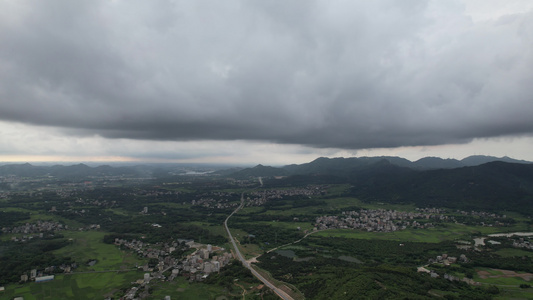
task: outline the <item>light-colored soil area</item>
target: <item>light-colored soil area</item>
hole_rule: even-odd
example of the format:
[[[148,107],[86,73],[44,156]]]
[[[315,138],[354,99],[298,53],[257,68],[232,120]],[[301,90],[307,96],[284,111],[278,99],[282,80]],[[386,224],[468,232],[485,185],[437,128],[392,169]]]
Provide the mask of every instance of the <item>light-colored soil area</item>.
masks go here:
[[[257,258],[258,256],[254,257],[253,257],[247,260],[248,263],[256,263],[258,262]]]
[[[487,271],[479,271],[477,272],[480,278],[502,278],[519,277],[526,281],[531,281],[533,278],[533,274],[531,273],[518,273],[514,271],[497,269],[492,269],[501,273],[496,275],[491,273]]]

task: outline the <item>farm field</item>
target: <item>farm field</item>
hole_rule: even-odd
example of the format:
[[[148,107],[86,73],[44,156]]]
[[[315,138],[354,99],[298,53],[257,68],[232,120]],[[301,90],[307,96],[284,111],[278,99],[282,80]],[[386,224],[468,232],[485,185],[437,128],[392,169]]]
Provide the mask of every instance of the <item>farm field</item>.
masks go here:
[[[99,231],[66,231],[63,233],[66,238],[72,239],[70,245],[54,251],[54,254],[72,257],[75,261],[87,262],[90,260],[97,260],[96,264],[90,267],[86,264],[80,265],[76,272],[87,271],[127,270],[134,268],[136,264],[143,264],[144,261],[140,259],[131,252],[121,250],[115,245],[103,243],[103,237],[108,233]]]
[[[515,257],[519,256],[524,257],[533,257],[533,252],[521,249],[511,248],[504,248],[506,249],[497,250],[495,253],[503,257]]]
[[[162,299],[166,296],[171,296],[171,299],[228,299],[223,297],[228,294],[223,288],[219,286],[201,283],[189,283],[184,277],[179,277],[178,279],[172,282],[167,282],[163,283],[159,282],[151,286],[153,288],[153,292],[147,299],[157,300]]]
[[[475,226],[469,226],[458,224],[452,224],[448,223],[445,226],[425,229],[409,229],[392,232],[368,232],[359,230],[345,229],[330,229],[315,233],[314,236],[333,237],[338,237],[364,239],[378,239],[404,241],[436,243],[447,240],[471,240],[474,236],[478,236],[501,232],[503,228]],[[517,231],[526,230],[526,226],[520,224],[515,226],[505,228],[505,231],[513,232]]]
[[[130,283],[143,277],[143,273],[136,271],[130,271],[126,272],[106,272],[79,274],[56,275],[54,280],[45,282],[37,283],[34,282],[22,285],[7,285],[4,293],[0,295],[0,299],[12,299],[15,297],[24,297],[25,300],[44,300],[67,299],[101,299],[112,296],[114,293],[119,291],[120,287],[128,287]]]

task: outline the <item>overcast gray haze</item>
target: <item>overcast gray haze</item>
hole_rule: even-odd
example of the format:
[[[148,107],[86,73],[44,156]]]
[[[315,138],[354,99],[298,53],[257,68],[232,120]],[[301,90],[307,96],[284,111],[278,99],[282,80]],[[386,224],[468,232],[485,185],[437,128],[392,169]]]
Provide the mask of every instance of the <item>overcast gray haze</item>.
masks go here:
[[[509,156],[533,161],[533,1],[425,1],[421,0],[383,1],[112,1],[39,1],[5,0],[0,2],[0,161],[150,161],[284,164],[307,162],[317,157],[395,155],[414,160],[426,156],[462,158],[474,154]]]

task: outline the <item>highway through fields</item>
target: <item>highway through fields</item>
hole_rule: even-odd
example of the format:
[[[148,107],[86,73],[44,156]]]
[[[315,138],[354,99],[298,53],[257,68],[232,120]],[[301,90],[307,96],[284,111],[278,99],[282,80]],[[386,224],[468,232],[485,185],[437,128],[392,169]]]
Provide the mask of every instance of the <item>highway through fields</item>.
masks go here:
[[[279,297],[285,300],[292,300],[294,299],[285,292],[277,287],[267,279],[260,274],[254,269],[252,267],[250,263],[248,263],[240,251],[229,229],[228,224],[228,220],[244,206],[244,192],[241,195],[241,204],[228,216],[224,222],[224,226],[226,230],[232,244],[235,250],[236,255],[245,267],[249,269],[256,278],[257,278],[267,286],[273,290]]]

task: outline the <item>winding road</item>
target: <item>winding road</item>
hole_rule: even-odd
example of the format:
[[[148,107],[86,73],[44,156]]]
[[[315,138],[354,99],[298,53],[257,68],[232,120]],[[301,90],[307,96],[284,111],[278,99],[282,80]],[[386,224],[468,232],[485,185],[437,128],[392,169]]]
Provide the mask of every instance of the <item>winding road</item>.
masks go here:
[[[228,216],[224,222],[224,226],[226,230],[234,249],[237,256],[244,266],[250,270],[252,274],[267,286],[273,290],[279,297],[285,300],[292,300],[294,299],[282,290],[278,288],[271,282],[260,274],[254,269],[252,267],[250,263],[248,263],[240,251],[229,229],[228,224],[228,220],[244,206],[244,192],[241,195],[241,204]]]

